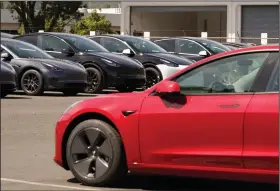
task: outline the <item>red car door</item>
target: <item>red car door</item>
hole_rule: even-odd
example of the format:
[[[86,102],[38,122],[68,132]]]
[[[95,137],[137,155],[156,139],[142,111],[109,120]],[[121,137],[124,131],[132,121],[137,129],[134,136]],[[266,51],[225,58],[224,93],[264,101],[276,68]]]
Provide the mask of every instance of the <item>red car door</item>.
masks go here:
[[[279,103],[279,65],[276,65],[276,61],[278,57],[278,53],[274,53],[274,58],[271,58],[271,63],[260,77],[263,77],[263,81],[262,86],[259,92],[254,95],[247,109],[244,121],[244,150],[243,155],[245,168],[254,172],[263,174],[272,175],[278,180],[279,168]]]
[[[151,95],[144,99],[139,118],[140,149],[142,162],[146,164],[154,165],[158,164],[176,168],[190,168],[191,166],[243,168],[242,156],[243,148],[243,125],[245,112],[248,105],[253,96],[253,92],[249,91],[259,71],[269,54],[270,53],[251,53],[236,55],[216,60],[186,72],[172,80],[179,83],[181,90],[181,96],[177,96],[165,98],[155,95]]]

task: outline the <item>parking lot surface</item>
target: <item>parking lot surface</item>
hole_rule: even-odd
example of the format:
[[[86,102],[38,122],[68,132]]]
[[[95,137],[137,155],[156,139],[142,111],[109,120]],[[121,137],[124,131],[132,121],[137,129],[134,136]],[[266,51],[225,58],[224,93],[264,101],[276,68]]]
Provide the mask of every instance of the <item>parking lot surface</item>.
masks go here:
[[[73,97],[65,97],[58,93],[49,92],[42,96],[34,97],[23,95],[19,92],[9,96],[1,100],[1,190],[115,190],[166,190],[205,191],[211,190],[224,191],[238,191],[261,190],[265,191],[278,190],[278,185],[255,184],[249,183],[221,181],[202,180],[186,178],[162,177],[149,177],[130,175],[115,188],[107,188],[89,187],[79,184],[73,177],[70,171],[66,171],[53,162],[54,150],[54,140],[55,124],[65,109],[73,103],[79,100],[86,99],[96,95],[81,95]]]

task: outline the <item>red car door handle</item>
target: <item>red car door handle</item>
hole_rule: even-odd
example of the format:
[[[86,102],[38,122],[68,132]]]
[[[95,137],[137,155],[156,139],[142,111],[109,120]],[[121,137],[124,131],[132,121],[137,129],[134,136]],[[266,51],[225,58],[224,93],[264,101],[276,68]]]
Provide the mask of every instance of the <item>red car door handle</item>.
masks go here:
[[[240,106],[240,104],[231,104],[227,105],[219,105],[220,108],[236,108]]]

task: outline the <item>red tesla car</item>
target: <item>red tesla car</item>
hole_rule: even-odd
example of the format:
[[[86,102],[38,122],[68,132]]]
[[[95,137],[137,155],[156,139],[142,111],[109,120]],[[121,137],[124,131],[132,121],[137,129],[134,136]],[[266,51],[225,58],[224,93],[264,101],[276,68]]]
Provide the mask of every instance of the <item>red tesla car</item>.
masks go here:
[[[56,142],[55,162],[67,170],[71,170],[76,179],[87,185],[104,185],[111,184],[124,176],[127,172],[136,173],[171,175],[261,182],[278,183],[279,166],[278,162],[279,154],[278,133],[279,55],[279,46],[259,46],[235,50],[210,57],[193,64],[187,68],[180,71],[143,92],[127,93],[120,93],[96,97],[74,103],[63,114],[57,123],[56,130]]]

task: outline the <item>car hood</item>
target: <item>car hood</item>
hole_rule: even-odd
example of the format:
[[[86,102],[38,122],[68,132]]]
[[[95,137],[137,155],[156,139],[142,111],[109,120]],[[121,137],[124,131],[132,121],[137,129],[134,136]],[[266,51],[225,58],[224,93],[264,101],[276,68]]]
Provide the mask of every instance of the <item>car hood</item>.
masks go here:
[[[193,61],[189,60],[189,59],[174,55],[170,53],[146,53],[143,55],[145,55],[153,57],[160,59],[163,59],[180,65],[189,65],[193,63]]]
[[[27,59],[30,61],[42,63],[45,63],[53,65],[60,68],[64,70],[81,70],[85,71],[85,68],[79,64],[71,61],[58,59],[45,59],[35,58],[33,59]],[[27,60],[22,58],[21,58],[21,60]]]
[[[94,52],[90,53],[86,53],[89,55],[93,55],[97,56],[101,58],[107,59],[114,62],[124,65],[129,66],[136,66],[140,68],[144,67],[142,65],[142,64],[133,59],[130,58],[124,55],[120,55],[108,52]]]

